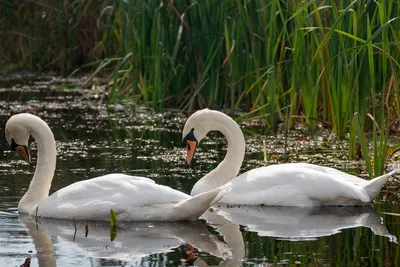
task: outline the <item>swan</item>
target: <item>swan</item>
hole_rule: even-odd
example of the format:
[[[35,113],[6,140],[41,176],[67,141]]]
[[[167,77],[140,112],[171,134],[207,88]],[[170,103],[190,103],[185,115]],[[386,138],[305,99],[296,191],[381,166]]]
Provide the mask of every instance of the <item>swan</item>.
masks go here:
[[[368,181],[333,168],[304,163],[293,163],[279,164],[256,168],[237,176],[245,154],[245,142],[243,134],[239,126],[233,119],[221,112],[207,109],[203,109],[192,114],[186,121],[182,134],[183,145],[186,146],[186,160],[189,165],[194,156],[197,145],[210,131],[219,131],[226,136],[228,146],[226,156],[222,162],[213,170],[196,182],[191,191],[191,195],[194,196],[225,184],[233,185],[232,190],[222,197],[219,203],[230,204],[281,206],[345,206],[366,205],[374,200],[389,177],[399,170],[394,170],[381,176]]]
[[[49,192],[54,174],[56,163],[56,143],[52,132],[46,122],[34,115],[27,113],[14,115],[6,122],[5,133],[6,139],[12,149],[18,151],[23,158],[29,162],[30,158],[28,146],[28,140],[31,135],[37,143],[38,152],[37,163],[34,175],[27,191],[18,204],[18,212],[37,216],[60,219],[108,220],[111,208],[115,211],[119,221],[168,221],[195,220],[205,211],[231,189],[226,186],[220,187],[193,197],[169,187],[157,184],[152,180],[144,177],[132,176],[115,173],[77,182],[63,188],[49,196]]]

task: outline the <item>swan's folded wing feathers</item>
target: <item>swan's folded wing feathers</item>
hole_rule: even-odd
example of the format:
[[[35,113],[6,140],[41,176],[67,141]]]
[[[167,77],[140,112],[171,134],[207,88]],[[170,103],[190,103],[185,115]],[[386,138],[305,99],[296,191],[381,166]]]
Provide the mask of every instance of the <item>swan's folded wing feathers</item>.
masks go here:
[[[236,178],[234,182],[235,186],[230,194],[223,198],[224,203],[231,203],[236,202],[241,203],[256,204],[251,202],[263,202],[257,204],[275,205],[309,205],[315,200],[317,204],[322,201],[329,201],[337,199],[359,199],[366,203],[370,200],[365,190],[351,182],[335,178],[336,176],[326,172],[321,172],[312,168],[299,168],[292,164],[284,164],[288,166],[275,165],[254,169],[243,174]]]
[[[104,179],[108,180],[115,179],[120,179],[135,180],[146,181],[155,184],[155,181],[149,178],[138,176],[134,176],[123,174],[118,173],[114,173],[110,174],[104,175],[93,179]]]
[[[315,164],[303,163],[295,163],[297,169],[309,169],[324,173],[330,175],[331,175],[338,179],[346,182],[350,182],[356,185],[363,185],[367,183],[368,181],[364,179],[358,177],[341,171],[334,168],[316,165]]]

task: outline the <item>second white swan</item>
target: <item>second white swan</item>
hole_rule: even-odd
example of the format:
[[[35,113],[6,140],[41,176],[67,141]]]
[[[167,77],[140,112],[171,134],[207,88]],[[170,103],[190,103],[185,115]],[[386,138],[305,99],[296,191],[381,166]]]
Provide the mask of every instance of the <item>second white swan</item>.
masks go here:
[[[220,131],[227,139],[228,144],[227,153],[223,161],[212,171],[199,180],[192,189],[191,195],[194,196],[228,183],[233,185],[233,189],[222,198],[218,203],[233,204],[281,206],[343,206],[366,205],[374,200],[389,177],[399,170],[393,171],[368,181],[332,168],[303,163],[292,163],[273,165],[257,168],[237,176],[245,154],[245,142],[243,134],[239,126],[233,119],[221,112],[207,109],[203,109],[192,114],[186,122],[182,133],[183,141],[187,151],[187,163],[190,164],[198,144],[210,131]]]
[[[46,122],[32,114],[25,113],[12,116],[7,122],[5,132],[6,138],[12,149],[18,151],[26,161],[30,161],[28,146],[28,141],[30,134],[37,142],[38,154],[37,163],[34,175],[27,191],[20,201],[18,207],[19,212],[51,218],[63,219],[108,220],[111,208],[115,211],[119,221],[168,221],[191,220],[197,219],[200,215],[223,196],[230,188],[226,186],[211,190],[194,197],[168,187],[156,184],[153,180],[142,177],[119,174],[111,174],[74,183],[48,196],[56,164],[56,144],[52,133]]]

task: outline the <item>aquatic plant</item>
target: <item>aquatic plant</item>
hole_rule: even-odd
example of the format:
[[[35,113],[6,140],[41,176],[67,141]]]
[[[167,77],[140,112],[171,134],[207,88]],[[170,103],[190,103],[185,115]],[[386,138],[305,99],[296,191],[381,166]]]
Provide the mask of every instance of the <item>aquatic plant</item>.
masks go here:
[[[116,213],[115,213],[112,208],[110,211],[110,238],[111,242],[116,238],[117,234],[116,226],[117,218]]]
[[[42,0],[40,5],[36,2],[25,1],[19,6],[7,0],[4,10],[0,11],[2,23],[6,27],[0,31],[6,41],[0,44],[0,53],[6,55],[3,60],[19,58],[18,62],[36,70],[54,69],[70,70],[79,65],[78,71],[95,69],[88,80],[97,75],[106,75],[109,104],[122,101],[144,104],[156,108],[177,108],[190,111],[205,107],[224,109],[233,113],[238,110],[247,111],[240,116],[240,120],[263,119],[272,130],[281,122],[291,129],[297,121],[304,121],[311,131],[319,124],[332,127],[337,137],[344,138],[349,134],[350,143],[349,156],[356,157],[358,144],[357,132],[354,126],[354,113],[358,113],[362,131],[373,131],[374,124],[381,126],[374,136],[380,140],[383,133],[396,123],[400,112],[399,90],[400,44],[398,36],[400,7],[398,1],[380,1],[356,0],[351,2],[339,0],[279,1],[210,0],[204,1],[138,1],[134,0],[94,2],[67,1],[63,3]],[[375,162],[384,149],[379,154],[377,142],[373,146]],[[368,120],[368,113],[374,120]],[[8,51],[13,45],[15,50]]]
[[[217,1],[195,2],[190,4],[152,1],[147,2],[126,1],[114,2],[108,7],[109,15],[104,38],[118,45],[119,54],[100,63],[96,73],[113,66],[110,78],[110,103],[127,98],[155,107],[177,107],[188,110],[205,107],[250,110],[240,120],[263,119],[272,130],[280,120],[290,128],[298,118],[304,119],[312,131],[319,121],[332,126],[337,136],[344,138],[349,131],[351,143],[349,154],[355,156],[355,128],[351,128],[354,111],[359,113],[363,128],[371,129],[374,124],[366,121],[368,112],[377,119],[375,108],[383,112],[383,99],[391,99],[386,104],[399,113],[398,100],[399,43],[396,36],[396,29],[400,24],[396,16],[400,6],[392,1],[385,9],[382,4],[370,1],[322,1],[294,2],[289,5],[276,0],[266,3],[259,1]],[[390,122],[394,122],[393,115]]]
[[[396,30],[400,25],[397,15],[400,9],[397,2],[384,3],[369,1],[323,1],[310,1],[306,2],[295,1],[288,4],[277,1],[266,3],[259,1],[209,1],[190,4],[152,1],[148,3],[129,1],[114,3],[110,9],[114,11],[106,38],[116,38],[121,48],[119,56],[103,61],[99,66],[98,71],[113,64],[115,68],[110,76],[110,102],[115,102],[121,97],[143,102],[154,107],[170,107],[179,104],[179,108],[189,110],[206,107],[251,110],[239,118],[243,120],[263,119],[272,130],[282,120],[290,129],[298,118],[304,119],[310,130],[315,130],[318,121],[332,126],[337,136],[343,138],[350,133],[349,155],[354,157],[361,132],[368,129],[373,130],[374,175],[380,175],[383,171],[383,163],[386,157],[386,142],[390,124],[396,123],[395,117],[385,118],[396,109],[399,114],[398,79],[400,49]],[[359,115],[362,131],[358,131],[358,140],[352,116],[356,111]],[[376,125],[381,126],[378,133]],[[368,116],[374,120],[367,120]]]

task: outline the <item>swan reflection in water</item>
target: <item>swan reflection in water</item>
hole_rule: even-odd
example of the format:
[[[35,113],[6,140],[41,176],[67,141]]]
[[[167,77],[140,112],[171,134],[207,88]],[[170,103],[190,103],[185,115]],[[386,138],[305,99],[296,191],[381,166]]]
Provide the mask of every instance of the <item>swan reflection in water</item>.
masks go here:
[[[279,239],[295,241],[300,240],[314,240],[320,237],[328,236],[339,233],[343,230],[352,228],[363,227],[370,228],[375,235],[388,237],[391,242],[397,243],[397,237],[389,233],[381,218],[370,206],[350,207],[321,207],[317,208],[309,207],[283,207],[228,205],[215,205],[214,209],[216,213],[232,223],[244,226],[246,231],[255,232],[260,236],[274,237]],[[208,213],[202,215],[207,217]]]
[[[19,214],[19,219],[25,225],[27,233],[31,236],[37,252],[36,256],[40,266],[56,266],[56,255],[58,250],[68,249],[70,259],[70,263],[76,262],[76,258],[81,256],[100,259],[112,259],[126,261],[138,261],[151,254],[162,253],[168,253],[185,244],[188,254],[186,258],[189,262],[197,258],[194,254],[196,250],[207,253],[222,259],[232,258],[231,253],[224,242],[218,240],[217,236],[210,233],[199,221],[187,222],[117,222],[117,236],[113,242],[110,241],[110,227],[107,222],[89,222],[87,238],[85,237],[86,231],[82,222],[77,223],[77,230],[76,235],[72,221],[40,218],[38,225],[32,216]],[[57,241],[53,245],[53,240]],[[63,258],[63,261],[69,260]]]
[[[73,248],[73,257],[77,257],[77,253],[93,258],[122,260],[127,261],[138,261],[151,254],[170,252],[183,244],[187,244],[186,248],[189,253],[187,257],[188,262],[192,260],[195,266],[209,266],[201,257],[192,257],[195,249],[217,257],[223,260],[218,266],[239,266],[245,257],[245,244],[239,226],[243,226],[246,231],[256,232],[260,236],[265,236],[294,241],[303,240],[314,240],[320,237],[337,234],[344,229],[363,227],[369,228],[377,235],[388,237],[390,241],[398,243],[396,237],[389,233],[380,216],[370,207],[339,207],[307,208],[281,207],[237,206],[216,205],[212,210],[205,213],[201,217],[222,236],[223,242],[211,233],[199,222],[180,222],[170,223],[156,222],[152,223],[146,222],[120,223],[116,240],[110,243],[110,230],[107,223],[98,224],[95,228],[94,223],[89,223],[89,232],[87,237],[82,223],[78,224],[78,229],[74,240],[74,227],[71,221],[56,220],[40,218],[40,224],[36,225],[35,220],[30,216],[20,215],[20,220],[26,227],[28,233],[32,238],[36,248],[38,261],[40,266],[56,266],[56,259],[53,240],[57,240],[54,246],[60,250],[66,245]],[[59,243],[63,243],[62,247]]]

